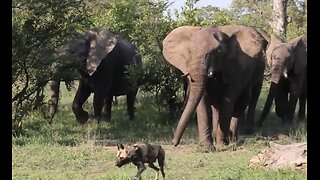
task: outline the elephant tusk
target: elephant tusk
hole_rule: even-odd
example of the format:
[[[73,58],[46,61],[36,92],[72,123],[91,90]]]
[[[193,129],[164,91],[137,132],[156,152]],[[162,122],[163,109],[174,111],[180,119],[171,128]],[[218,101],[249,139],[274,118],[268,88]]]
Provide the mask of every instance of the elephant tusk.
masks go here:
[[[181,77],[185,77],[189,75],[190,73],[188,71],[188,73],[181,75]]]

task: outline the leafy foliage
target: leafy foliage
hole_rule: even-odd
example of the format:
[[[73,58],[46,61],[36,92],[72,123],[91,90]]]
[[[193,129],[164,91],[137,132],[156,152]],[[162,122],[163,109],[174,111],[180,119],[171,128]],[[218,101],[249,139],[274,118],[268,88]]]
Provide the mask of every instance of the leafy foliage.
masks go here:
[[[272,34],[273,32],[271,25],[272,19],[272,0],[233,0],[231,7],[230,12],[235,23],[249,25],[253,26],[258,27],[264,30],[269,34]],[[307,5],[306,1],[300,0],[288,0],[287,9],[287,15],[289,20],[286,32],[286,37],[283,38],[289,40],[306,33],[307,25],[306,20],[307,14],[306,9]]]
[[[43,88],[51,77],[53,72],[51,67],[56,60],[55,49],[62,43],[65,38],[70,36],[77,31],[82,30],[87,28],[90,22],[86,14],[86,6],[81,2],[76,0],[72,0],[64,2],[59,1],[29,0],[22,1],[13,1],[12,4],[12,87],[12,97],[13,111],[12,115],[13,121],[13,129],[21,128],[23,116],[28,112],[36,109],[41,106],[43,98]]]

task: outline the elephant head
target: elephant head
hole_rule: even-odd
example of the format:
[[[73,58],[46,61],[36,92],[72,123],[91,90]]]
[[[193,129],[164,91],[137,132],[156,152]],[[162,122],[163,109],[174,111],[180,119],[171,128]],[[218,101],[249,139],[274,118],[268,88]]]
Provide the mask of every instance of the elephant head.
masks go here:
[[[190,87],[189,92],[189,96],[184,110],[181,116],[172,142],[176,147],[180,142],[181,137],[192,114],[198,105],[203,95],[208,76],[209,61],[218,63],[213,63],[213,72],[219,71],[219,65],[218,61],[212,61],[212,59],[217,59],[223,57],[221,56],[226,50],[226,46],[225,41],[228,36],[220,32],[217,27],[213,26],[202,27],[188,26],[183,26],[175,29],[169,33],[163,41],[163,55],[168,62],[180,70],[183,74],[187,75]]]
[[[271,54],[271,72],[272,74],[271,81],[275,83],[278,83],[281,77],[288,78],[290,73],[298,74],[303,73],[307,65],[307,50],[306,37],[307,36],[303,35],[294,39],[287,43],[281,43],[276,46],[273,50]]]
[[[100,64],[102,60],[107,54],[111,52],[117,43],[117,38],[110,32],[102,28],[92,28],[82,34],[80,34],[74,38],[66,42],[58,51],[58,55],[61,57],[65,57],[70,60],[72,64],[76,64],[76,67],[82,69],[91,76],[97,69]]]

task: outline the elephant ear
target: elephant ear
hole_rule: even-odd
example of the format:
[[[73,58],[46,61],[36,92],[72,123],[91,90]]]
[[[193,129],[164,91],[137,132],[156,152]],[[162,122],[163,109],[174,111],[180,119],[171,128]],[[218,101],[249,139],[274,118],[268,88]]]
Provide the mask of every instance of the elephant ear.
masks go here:
[[[266,54],[267,62],[268,66],[272,67],[271,66],[272,62],[271,59],[271,55],[274,49],[280,44],[284,42],[282,39],[276,37],[276,36],[272,34],[270,40],[270,41],[267,47]]]
[[[115,46],[117,42],[117,40],[115,36],[110,32],[102,28],[92,28],[86,32],[86,35],[89,39],[89,46],[88,57],[86,63],[86,69],[90,76],[91,75],[95,72],[97,68],[100,64],[102,60],[106,55],[112,51]]]
[[[199,31],[202,27],[188,26],[182,26],[175,29],[169,33],[163,41],[163,54],[166,60],[171,64],[177,68],[184,74],[188,74],[188,70],[187,66],[188,62],[190,62],[191,58],[190,49],[190,44],[191,38],[195,32]]]
[[[294,50],[294,67],[294,72],[295,74],[299,74],[303,72],[305,69],[307,65],[307,49],[306,45],[303,40],[304,39],[302,39],[298,41],[296,46]]]
[[[247,61],[248,57],[256,60],[257,57],[262,56],[264,48],[263,45],[265,40],[264,39],[260,34],[253,29],[251,28],[246,28],[238,31],[230,37],[230,39],[228,42],[228,52],[226,60],[227,60],[228,65],[224,67],[230,69],[225,71],[224,72],[222,77],[225,83],[228,83],[237,78],[234,75],[235,72],[243,72],[248,70],[248,68],[252,66],[252,61]]]

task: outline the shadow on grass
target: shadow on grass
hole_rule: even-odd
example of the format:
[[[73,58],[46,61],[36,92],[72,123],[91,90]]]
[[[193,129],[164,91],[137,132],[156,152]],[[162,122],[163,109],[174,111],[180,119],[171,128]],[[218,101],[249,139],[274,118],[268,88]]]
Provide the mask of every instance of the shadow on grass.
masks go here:
[[[253,141],[251,140],[257,141],[261,140],[265,142],[266,143],[269,141],[282,141],[282,143],[299,142],[306,142],[307,138],[307,119],[301,122],[296,120],[291,124],[286,123],[282,123],[281,119],[277,117],[274,111],[274,110],[269,113],[269,114],[262,127],[255,127],[254,131],[252,134],[248,135],[242,132],[244,127],[242,126],[239,131],[239,138],[241,142],[247,143],[249,143],[244,141]],[[261,112],[261,110],[257,110],[256,117],[257,120],[260,116]]]
[[[121,140],[121,142],[126,143],[134,142],[139,141],[165,141],[172,138],[171,137],[173,133],[174,126],[167,123],[169,117],[167,114],[163,114],[159,113],[154,109],[153,110],[151,106],[138,104],[136,107],[135,116],[133,121],[128,120],[126,114],[127,113],[125,104],[121,105],[120,104],[116,107],[112,109],[112,120],[107,122],[103,120],[98,126],[96,139],[101,141],[108,139]]]

